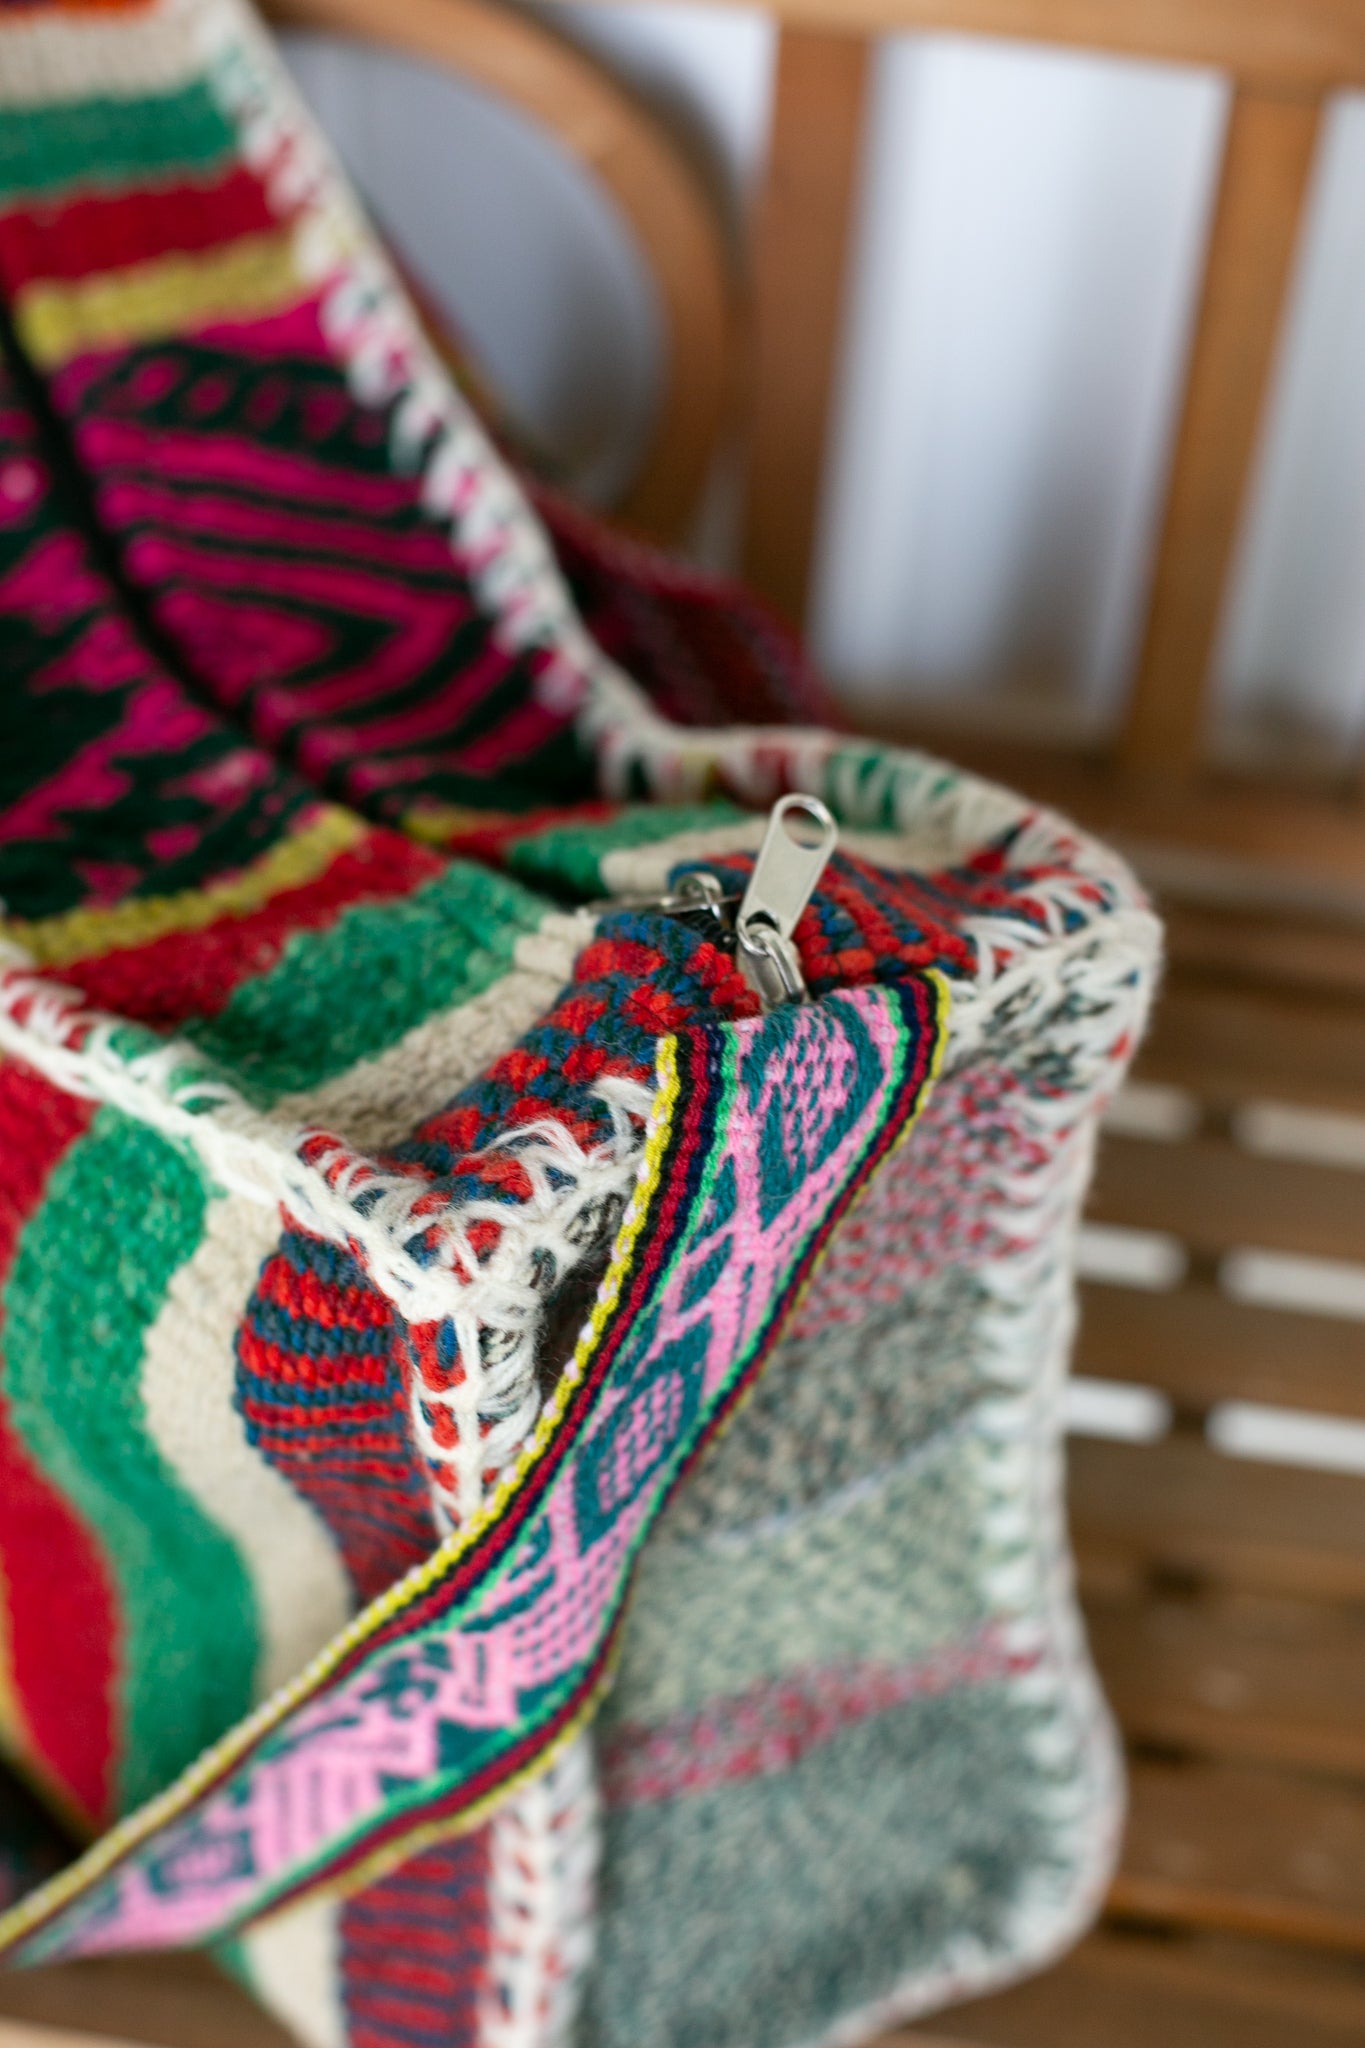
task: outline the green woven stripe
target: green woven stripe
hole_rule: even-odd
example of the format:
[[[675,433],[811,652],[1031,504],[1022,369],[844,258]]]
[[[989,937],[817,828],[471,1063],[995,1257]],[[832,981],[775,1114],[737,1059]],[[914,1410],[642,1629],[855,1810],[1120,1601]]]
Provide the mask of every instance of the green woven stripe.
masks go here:
[[[67,186],[108,188],[204,166],[233,150],[236,135],[203,82],[195,82],[171,94],[137,99],[99,99],[32,109],[8,109],[0,123],[0,196],[45,192]]]
[[[550,888],[592,896],[604,888],[600,862],[613,851],[653,844],[688,832],[703,830],[751,815],[730,802],[719,800],[700,804],[669,806],[653,804],[627,807],[620,815],[602,824],[584,823],[549,828],[512,844],[505,852],[510,866],[528,880]]]
[[[189,1028],[199,1046],[262,1099],[317,1086],[384,1050],[437,1010],[470,1000],[509,970],[517,937],[537,929],[547,906],[515,882],[460,862],[406,899],[350,908],[326,930],[296,932],[272,971],[239,987],[216,1019]]]
[[[821,794],[843,824],[861,829],[894,831],[903,828],[900,806],[907,779],[905,772],[896,769],[894,755],[870,742],[858,742],[834,751],[825,764]],[[939,800],[962,780],[957,771],[944,765],[929,783],[919,766],[909,772],[919,805]]]
[[[125,1811],[154,1793],[250,1707],[259,1631],[249,1581],[233,1547],[181,1488],[148,1435],[139,1392],[143,1342],[175,1272],[194,1252],[203,1234],[206,1202],[202,1178],[182,1155],[150,1129],[106,1108],[52,1175],[45,1201],[22,1233],[6,1294],[7,1387],[16,1424],[31,1452],[99,1537],[118,1590],[124,1649],[119,1796]]]

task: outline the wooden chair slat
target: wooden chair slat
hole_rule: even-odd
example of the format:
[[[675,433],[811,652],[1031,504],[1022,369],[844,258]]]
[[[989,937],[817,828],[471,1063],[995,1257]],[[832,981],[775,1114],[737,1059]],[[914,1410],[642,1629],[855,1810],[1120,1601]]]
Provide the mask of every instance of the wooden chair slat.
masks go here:
[[[1111,1894],[1111,1907],[1121,1913],[1350,1950],[1365,1948],[1365,1788],[1244,1765],[1209,1766],[1139,1760],[1132,1766],[1130,1815],[1120,1872]]]
[[[851,34],[789,30],[780,37],[768,164],[755,229],[752,380],[747,441],[748,464],[741,555],[744,577],[797,629],[804,624],[843,308],[845,276],[860,163],[870,57],[867,43]]]
[[[1320,126],[1317,103],[1242,86],[1234,92],[1206,269],[1142,651],[1121,748],[1127,762],[1169,773],[1192,771],[1200,755],[1215,637],[1257,439]]]
[[[1263,1306],[1232,1298],[1213,1284],[1196,1280],[1165,1292],[1090,1281],[1082,1287],[1082,1310],[1074,1370],[1090,1377],[1156,1387],[1191,1408],[1204,1409],[1229,1400],[1255,1401],[1365,1421],[1365,1322]]]
[[[1337,924],[1323,916],[1259,913],[1254,911],[1168,902],[1163,906],[1168,960],[1174,968],[1195,967],[1205,976],[1220,975],[1232,986],[1270,982],[1285,991],[1365,997],[1365,927]]]
[[[1090,1640],[1108,1694],[1131,1741],[1190,1751],[1212,1758],[1365,1776],[1365,1617],[1316,1604],[1244,1598],[1194,1601],[1154,1595],[1138,1600],[1088,1602]]]
[[[108,1964],[82,1963],[22,1974],[39,1995],[29,2001],[42,2016],[36,2019],[9,2017],[8,1978],[0,1986],[0,2048],[137,2048],[299,2048],[293,2037],[267,2018],[244,1992],[202,1958],[190,1957],[188,1970],[180,1966],[182,1959],[160,1956],[131,1960],[110,1976]],[[963,2036],[926,2033],[918,2029],[895,2036],[904,2048],[977,2048]],[[113,1983],[114,2006],[132,2020],[134,2032],[113,2033],[108,2026],[109,2014],[100,2001]]]
[[[982,736],[979,706],[966,718],[925,704],[849,699],[842,700],[857,728],[881,739],[920,747],[1047,804],[1108,839],[1131,858],[1144,875],[1174,900],[1213,901],[1220,889],[1254,903],[1256,885],[1262,882],[1281,906],[1291,891],[1307,902],[1316,892],[1358,919],[1365,902],[1365,807],[1329,794],[1244,778],[1208,777],[1193,784],[1118,764],[1077,750]]]
[[[109,2036],[64,2026],[58,2027],[0,2018],[0,2048],[91,2048],[97,2041],[101,2048],[154,2048],[154,2044],[135,2036]]]
[[[32,1969],[0,1971],[0,2048],[63,2048],[62,2042],[36,2032],[39,2028],[76,2036],[88,2030],[145,2048],[298,2048],[294,2038],[204,1954],[188,1951],[155,1955],[99,1958]]]
[[[1365,1114],[1365,1004],[1332,996],[1293,995],[1242,986],[1226,987],[1176,966],[1160,996],[1137,1068],[1142,1077],[1185,1087],[1207,1102],[1232,1103],[1257,1098]],[[1358,942],[1365,965],[1365,937]]]
[[[1254,1154],[1218,1137],[1199,1137],[1179,1144],[1110,1134],[1103,1143],[1087,1215],[1102,1223],[1172,1233],[1197,1252],[1217,1255],[1236,1248],[1259,1247],[1305,1256],[1354,1262],[1365,1252],[1365,1174],[1345,1167]]]
[[[948,2017],[985,2048],[1193,2048],[1354,2048],[1365,2033],[1365,1984],[1350,1967],[1331,1955],[1315,1955],[1311,1974],[1296,1967],[1290,1952],[1214,1936],[1172,1939],[1119,1930],[1095,1933],[1050,1972],[990,1999],[963,2006]],[[898,2032],[875,2045],[881,2048],[908,2048],[914,2036]]]
[[[663,317],[662,387],[653,433],[618,515],[635,530],[660,542],[677,544],[687,535],[732,401],[735,367],[735,307],[725,235],[708,188],[669,129],[610,70],[566,41],[548,23],[488,0],[264,0],[265,12],[277,26],[359,38],[454,71],[523,111],[599,182],[626,222],[652,278]]]
[[[1078,1436],[1069,1445],[1069,1482],[1072,1520],[1086,1576],[1107,1582],[1125,1573],[1136,1581],[1157,1574],[1191,1577],[1218,1585],[1326,1602],[1365,1599],[1365,1485],[1352,1475],[1231,1458],[1197,1438],[1173,1435],[1151,1445]]]
[[[767,10],[786,26],[870,36],[900,30],[943,30],[1072,45],[1124,55],[1217,67],[1249,80],[1269,81],[1315,93],[1365,81],[1365,17],[1359,0],[1224,0],[1132,0],[1127,6],[1110,0],[769,0]]]

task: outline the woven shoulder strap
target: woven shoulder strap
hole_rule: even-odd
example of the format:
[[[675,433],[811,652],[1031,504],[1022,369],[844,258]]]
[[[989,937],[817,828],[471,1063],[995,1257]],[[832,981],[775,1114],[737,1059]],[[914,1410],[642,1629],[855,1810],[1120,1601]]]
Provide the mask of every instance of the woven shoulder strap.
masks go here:
[[[350,1885],[411,1853],[415,1844],[469,1827],[516,1784],[543,1769],[592,1712],[605,1682],[634,1560],[669,1490],[750,1384],[835,1223],[924,1100],[944,1036],[947,985],[934,973],[893,988],[853,990],[737,1024],[695,1027],[660,1043],[660,1083],[638,1180],[587,1325],[528,1446],[477,1520],[359,1617],[298,1680],[235,1729],[165,1793],[105,1836],[83,1859],[0,1921],[0,1952],[27,1963],[109,1950],[194,1944],[230,1933],[323,1883]]]

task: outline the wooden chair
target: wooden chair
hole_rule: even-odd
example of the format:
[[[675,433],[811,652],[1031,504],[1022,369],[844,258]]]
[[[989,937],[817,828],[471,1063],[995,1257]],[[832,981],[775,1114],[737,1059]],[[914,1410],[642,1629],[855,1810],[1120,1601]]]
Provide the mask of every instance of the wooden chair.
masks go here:
[[[1365,1419],[1365,1322],[1240,1299],[1232,1287],[1245,1250],[1365,1262],[1365,1158],[1334,1164],[1326,1133],[1365,1113],[1365,813],[1355,792],[1289,790],[1217,776],[1205,759],[1210,663],[1327,95],[1365,82],[1365,6],[1358,0],[774,0],[782,23],[771,156],[756,233],[745,572],[792,619],[803,615],[824,456],[872,38],[889,30],[931,28],[1039,39],[1220,68],[1232,77],[1232,109],[1140,653],[1121,729],[1107,752],[1087,755],[984,745],[978,735],[900,720],[896,736],[924,739],[1055,802],[1129,847],[1164,901],[1171,969],[1137,1079],[1167,1090],[1165,1135],[1109,1135],[1090,1211],[1098,1222],[1178,1240],[1185,1275],[1170,1288],[1087,1284],[1077,1369],[1091,1376],[1159,1389],[1170,1401],[1171,1427],[1151,1444],[1077,1438],[1070,1463],[1073,1518],[1095,1650],[1130,1744],[1133,1812],[1106,1928],[1050,1974],[1012,1994],[946,2016],[943,2033],[1005,2048],[1233,2048],[1320,2048],[1365,2039],[1365,1478],[1223,1455],[1207,1428],[1233,1401]]]
[[[663,377],[654,432],[617,515],[642,536],[667,544],[685,532],[730,409],[735,361],[735,298],[730,251],[705,181],[668,129],[608,71],[535,19],[486,0],[264,0],[265,11],[279,28],[326,31],[453,71],[522,112],[598,183],[622,218],[654,286],[663,327]]]
[[[1236,1401],[1365,1421],[1365,1322],[1248,1299],[1231,1262],[1247,1249],[1333,1261],[1365,1260],[1365,1171],[1331,1158],[1345,1117],[1365,1117],[1365,810],[1351,792],[1290,790],[1216,775],[1204,758],[1210,658],[1326,95],[1365,82],[1365,0],[771,0],[781,28],[771,160],[756,226],[744,332],[748,375],[731,379],[734,297],[723,246],[687,162],[623,91],[535,24],[467,0],[273,0],[277,19],[359,35],[462,70],[526,106],[605,181],[657,270],[670,340],[662,427],[625,515],[656,535],[680,532],[736,390],[749,459],[743,551],[747,576],[793,619],[803,614],[822,472],[872,39],[890,30],[928,28],[1026,37],[1222,68],[1233,77],[1233,106],[1141,653],[1120,735],[1104,754],[994,748],[972,733],[928,733],[907,714],[894,736],[931,738],[1125,842],[1160,893],[1169,921],[1171,973],[1138,1078],[1161,1089],[1105,1141],[1092,1211],[1096,1221],[1177,1241],[1179,1277],[1167,1288],[1088,1282],[1077,1366],[1091,1377],[1157,1389],[1170,1400],[1170,1426],[1152,1443],[1076,1439],[1071,1464],[1074,1525],[1095,1649],[1131,1746],[1132,1820],[1105,1927],[1033,1984],[938,2020],[939,2048],[1342,2048],[1365,2039],[1365,1478],[1225,1455],[1207,1425]],[[155,1966],[112,1962],[0,1979],[0,2048],[32,2048],[24,2020],[90,2028],[177,2048],[283,2048],[284,2035],[192,1957]]]

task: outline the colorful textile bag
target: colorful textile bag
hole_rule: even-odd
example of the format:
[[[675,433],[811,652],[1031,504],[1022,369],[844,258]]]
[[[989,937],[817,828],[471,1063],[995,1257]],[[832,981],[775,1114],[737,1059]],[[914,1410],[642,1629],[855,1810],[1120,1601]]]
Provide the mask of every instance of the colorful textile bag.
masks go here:
[[[312,2044],[773,2044],[844,2039],[1035,1967],[1085,1925],[1110,1867],[1119,1807],[1116,1752],[1073,1608],[1060,1495],[1060,1392],[1072,1320],[1071,1241],[1098,1120],[1142,1028],[1157,930],[1122,865],[1059,821],[925,758],[782,724],[718,729],[688,666],[709,649],[731,702],[780,718],[805,687],[773,628],[562,521],[576,580],[618,661],[587,633],[540,526],[445,378],[254,20],[232,0],[157,0],[149,6],[7,8],[0,20],[0,896],[0,1741],[29,1795],[6,1794],[14,1903],[0,1921],[7,1963],[207,1942]],[[61,1870],[45,1812],[92,1846]]]

